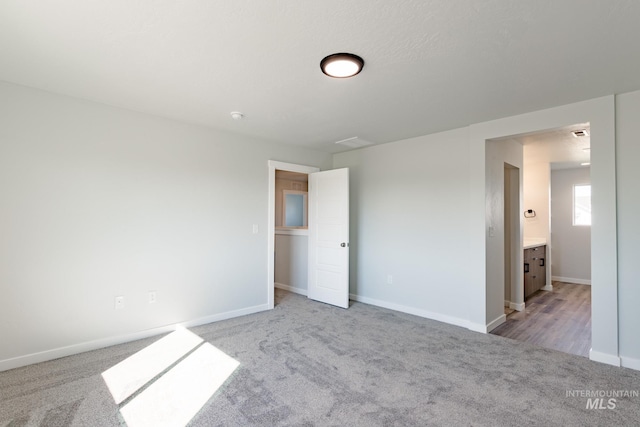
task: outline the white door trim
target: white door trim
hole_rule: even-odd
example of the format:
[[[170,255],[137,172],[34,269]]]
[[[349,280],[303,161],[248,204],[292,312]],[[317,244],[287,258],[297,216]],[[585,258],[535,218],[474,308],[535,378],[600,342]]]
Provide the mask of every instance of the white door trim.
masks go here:
[[[618,304],[616,186],[615,139],[615,95],[604,97],[483,123],[470,126],[469,152],[471,160],[484,157],[486,140],[563,127],[572,124],[589,122],[591,131],[591,157],[592,209],[594,217],[598,216],[599,221],[592,225],[591,251],[593,259],[599,261],[592,263],[592,345],[590,359],[619,366],[620,362],[618,343]],[[470,268],[477,272],[478,282],[473,284],[469,300],[475,303],[467,308],[471,323],[487,324],[487,291],[492,284],[486,282],[487,257],[492,256],[486,252],[487,231],[486,226],[485,173],[486,163],[473,161],[470,165],[470,204],[469,215],[471,252],[479,255],[471,261]]]
[[[268,245],[267,252],[267,261],[268,265],[267,274],[267,292],[268,300],[267,302],[269,310],[274,308],[274,290],[275,258],[274,254],[275,248],[275,176],[276,170],[281,170],[308,174],[320,171],[319,167],[315,167],[270,160],[268,162],[268,172],[269,176],[268,185],[268,207],[267,230],[267,241]]]

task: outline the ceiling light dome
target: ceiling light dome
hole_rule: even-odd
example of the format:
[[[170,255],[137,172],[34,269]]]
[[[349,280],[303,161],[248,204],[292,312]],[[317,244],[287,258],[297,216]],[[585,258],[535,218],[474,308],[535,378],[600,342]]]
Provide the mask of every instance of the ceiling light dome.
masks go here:
[[[338,53],[327,56],[323,59],[320,64],[322,72],[328,76],[336,78],[348,78],[357,75],[362,69],[364,65],[364,60],[360,57],[356,55],[348,53]]]

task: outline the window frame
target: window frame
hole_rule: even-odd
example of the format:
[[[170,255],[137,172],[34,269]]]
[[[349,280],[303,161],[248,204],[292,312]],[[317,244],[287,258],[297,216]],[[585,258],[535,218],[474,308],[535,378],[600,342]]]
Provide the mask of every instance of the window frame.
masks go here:
[[[592,219],[591,216],[592,212],[591,193],[591,183],[583,183],[579,184],[574,184],[572,187],[572,225],[578,227],[591,227],[592,223]],[[577,223],[576,220],[576,188],[579,187],[589,187],[589,224],[581,223]]]

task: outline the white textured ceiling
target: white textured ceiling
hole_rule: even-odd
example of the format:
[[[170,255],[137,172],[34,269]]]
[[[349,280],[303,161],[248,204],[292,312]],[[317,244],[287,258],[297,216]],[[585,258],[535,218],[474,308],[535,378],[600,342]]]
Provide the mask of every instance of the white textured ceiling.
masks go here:
[[[590,162],[590,123],[578,123],[556,129],[541,131],[523,135],[519,135],[496,139],[500,141],[504,140],[519,143],[524,146],[524,166],[540,163],[550,163],[552,170],[582,167],[581,163],[586,163]],[[587,130],[587,136],[575,137],[571,132],[578,130]]]
[[[377,144],[597,97],[640,89],[640,1],[636,0],[334,0],[312,1],[290,0],[55,0],[3,0],[0,4],[0,80],[288,144],[297,144],[332,152],[350,149],[333,143],[354,135]],[[323,75],[318,64],[325,55],[343,51],[355,53],[366,59],[364,71],[353,79],[335,80]],[[241,110],[247,120],[233,121],[228,113]]]

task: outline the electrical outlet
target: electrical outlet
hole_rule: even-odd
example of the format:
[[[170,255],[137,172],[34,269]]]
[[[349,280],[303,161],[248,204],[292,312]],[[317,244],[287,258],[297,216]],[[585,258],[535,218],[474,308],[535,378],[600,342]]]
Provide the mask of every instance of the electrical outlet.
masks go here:
[[[124,296],[116,296],[115,299],[115,310],[123,310],[124,308]]]
[[[387,283],[388,285],[392,285],[393,283],[393,279],[392,275],[388,275],[387,278]]]
[[[149,291],[148,294],[148,303],[151,304],[155,304],[156,302],[156,291]]]
[[[254,234],[258,234],[259,230],[258,224],[253,224],[252,229],[252,233]]]

